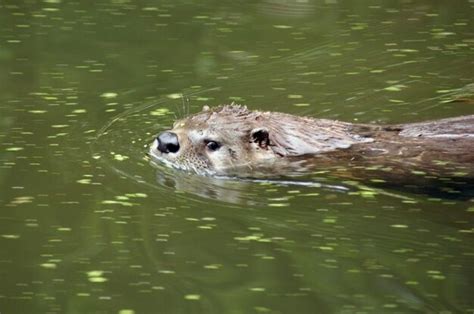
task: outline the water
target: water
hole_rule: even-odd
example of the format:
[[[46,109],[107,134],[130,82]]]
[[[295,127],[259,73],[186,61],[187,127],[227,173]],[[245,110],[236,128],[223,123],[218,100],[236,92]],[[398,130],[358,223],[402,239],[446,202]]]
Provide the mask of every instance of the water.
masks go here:
[[[347,313],[474,312],[472,289],[474,278],[474,203],[461,197],[443,198],[396,189],[377,189],[354,182],[342,182],[316,174],[310,182],[227,180],[195,176],[150,163],[145,154],[152,137],[175,120],[206,105],[235,102],[257,109],[361,122],[398,123],[474,113],[471,103],[450,101],[460,88],[473,82],[473,3],[469,1],[381,1],[349,3],[334,1],[268,1],[224,3],[220,2],[103,0],[91,2],[49,0],[45,1],[2,1],[0,10],[0,313]]]

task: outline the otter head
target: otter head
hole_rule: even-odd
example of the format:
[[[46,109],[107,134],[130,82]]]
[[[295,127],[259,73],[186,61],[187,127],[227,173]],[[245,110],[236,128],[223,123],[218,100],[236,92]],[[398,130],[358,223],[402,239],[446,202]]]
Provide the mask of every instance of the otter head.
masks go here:
[[[246,106],[230,105],[210,109],[206,105],[202,112],[176,122],[172,130],[164,132],[158,135],[150,150],[152,156],[174,167],[206,174],[229,174],[244,175],[248,173],[254,174],[261,171],[277,171],[281,168],[296,166],[295,160],[337,150],[346,149],[357,143],[372,142],[372,138],[359,136],[353,133],[351,124],[332,120],[306,118],[275,112],[249,111]]]
[[[150,149],[151,156],[176,168],[193,171],[203,174],[223,174],[236,173],[242,170],[257,166],[261,163],[267,163],[276,157],[271,149],[268,129],[262,126],[258,112],[249,111],[246,106],[228,105],[211,109],[205,105],[202,112],[175,122],[172,129],[161,133],[157,136]]]

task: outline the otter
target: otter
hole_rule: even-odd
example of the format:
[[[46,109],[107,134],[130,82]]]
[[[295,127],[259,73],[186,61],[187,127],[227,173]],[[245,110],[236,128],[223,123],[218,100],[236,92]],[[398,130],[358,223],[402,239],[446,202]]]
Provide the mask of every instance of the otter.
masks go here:
[[[245,106],[232,104],[211,108],[204,106],[203,111],[175,122],[172,129],[159,134],[150,147],[150,156],[173,167],[207,175],[253,176],[260,173],[285,175],[289,171],[305,172],[318,170],[329,171],[346,178],[368,178],[381,181],[401,181],[414,183],[421,178],[426,179],[441,178],[445,180],[452,180],[446,178],[474,178],[474,115],[417,123],[388,125],[366,124],[356,124],[334,120],[295,116],[287,113],[252,111]]]

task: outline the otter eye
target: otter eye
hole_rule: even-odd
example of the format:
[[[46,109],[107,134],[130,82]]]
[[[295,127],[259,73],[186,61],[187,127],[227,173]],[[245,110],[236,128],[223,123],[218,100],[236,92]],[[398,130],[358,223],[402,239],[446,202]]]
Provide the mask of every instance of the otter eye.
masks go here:
[[[206,146],[210,151],[215,151],[219,149],[221,145],[217,142],[213,141],[207,141]]]

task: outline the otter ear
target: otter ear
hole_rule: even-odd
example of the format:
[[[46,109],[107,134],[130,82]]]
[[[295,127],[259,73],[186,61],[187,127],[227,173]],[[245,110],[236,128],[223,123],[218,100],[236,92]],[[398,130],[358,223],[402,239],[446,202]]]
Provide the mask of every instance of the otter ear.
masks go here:
[[[260,148],[264,149],[268,148],[269,144],[270,144],[269,133],[267,129],[265,128],[256,128],[251,131],[250,137],[250,141],[257,144]]]

